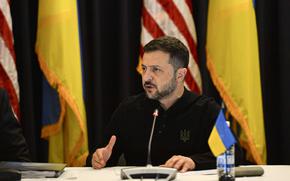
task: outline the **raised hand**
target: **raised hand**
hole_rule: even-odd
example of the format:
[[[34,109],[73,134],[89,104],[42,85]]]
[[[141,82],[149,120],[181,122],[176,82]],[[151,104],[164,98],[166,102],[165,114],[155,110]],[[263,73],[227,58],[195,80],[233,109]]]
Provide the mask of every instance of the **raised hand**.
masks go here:
[[[112,150],[116,141],[116,137],[114,134],[110,139],[109,143],[104,147],[102,148],[96,149],[96,151],[94,153],[91,161],[92,165],[93,168],[98,169],[105,167],[107,162],[110,157],[112,153]]]

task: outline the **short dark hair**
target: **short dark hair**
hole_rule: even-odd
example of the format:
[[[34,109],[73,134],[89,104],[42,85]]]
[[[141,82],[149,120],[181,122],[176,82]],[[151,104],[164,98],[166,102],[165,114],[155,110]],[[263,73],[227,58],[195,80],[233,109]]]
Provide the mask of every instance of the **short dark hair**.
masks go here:
[[[167,53],[169,53],[170,57],[169,62],[173,67],[175,71],[179,68],[186,68],[188,67],[189,59],[189,52],[187,48],[181,41],[176,38],[168,36],[164,36],[153,40],[144,46],[144,53],[150,53],[148,52],[159,51],[157,50]]]

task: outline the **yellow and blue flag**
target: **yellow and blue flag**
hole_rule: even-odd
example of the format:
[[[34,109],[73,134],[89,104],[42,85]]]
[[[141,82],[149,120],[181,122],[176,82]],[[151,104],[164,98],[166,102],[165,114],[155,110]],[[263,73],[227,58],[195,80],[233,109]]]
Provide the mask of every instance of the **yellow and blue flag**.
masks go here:
[[[39,0],[38,19],[37,37],[36,46],[36,51],[38,58],[40,67],[47,81],[44,81],[43,88],[45,87],[43,111],[43,122],[42,137],[48,139],[49,143],[49,162],[62,162],[66,163],[70,166],[84,166],[88,152],[88,143],[87,134],[86,115],[83,94],[82,70],[78,21],[77,0]]]
[[[206,44],[207,54],[207,66],[213,82],[224,102],[229,112],[240,127],[238,138],[241,146],[247,150],[247,160],[254,161],[258,164],[266,164],[266,142],[265,135],[261,84],[260,73],[258,39],[255,12],[252,0],[210,0],[208,10],[207,40]]]
[[[231,131],[229,127],[226,122],[222,109],[221,110],[218,116],[214,127],[212,131],[208,140],[208,143],[211,150],[214,155],[217,156],[223,153],[234,144],[236,143],[236,140]]]

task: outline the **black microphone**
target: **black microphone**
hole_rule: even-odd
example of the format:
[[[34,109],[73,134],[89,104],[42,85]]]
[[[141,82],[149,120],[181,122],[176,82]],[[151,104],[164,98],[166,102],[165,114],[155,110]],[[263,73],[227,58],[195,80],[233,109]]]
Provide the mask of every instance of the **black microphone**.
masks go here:
[[[155,109],[153,113],[153,117],[154,117],[151,129],[151,130],[148,146],[147,161],[147,166],[152,166],[151,159],[151,151],[152,139],[155,127],[156,118],[158,117],[158,109]]]
[[[153,121],[150,136],[148,144],[147,163],[147,167],[139,167],[125,168],[121,169],[121,179],[153,179],[157,180],[159,179],[174,180],[176,177],[177,173],[177,169],[173,168],[157,167],[152,166],[151,163],[151,148],[153,135],[155,127],[155,123],[158,116],[158,109],[155,109],[153,115],[154,118]]]

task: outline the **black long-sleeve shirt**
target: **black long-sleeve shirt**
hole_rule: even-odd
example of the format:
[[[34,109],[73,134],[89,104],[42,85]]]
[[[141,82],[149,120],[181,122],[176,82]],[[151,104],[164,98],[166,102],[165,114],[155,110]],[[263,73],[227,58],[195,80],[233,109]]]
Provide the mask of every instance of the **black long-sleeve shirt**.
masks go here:
[[[183,95],[167,110],[162,109],[158,101],[152,100],[146,97],[145,93],[130,97],[123,101],[115,111],[110,122],[106,133],[105,146],[112,135],[116,135],[117,140],[110,158],[106,166],[112,166],[116,165],[121,154],[123,153],[126,161],[126,165],[131,165],[142,166],[146,165],[147,159],[148,144],[153,120],[153,113],[156,108],[159,110],[159,115],[157,118],[152,142],[151,155],[152,165],[159,165],[163,164],[174,155],[180,155],[190,157],[196,164],[196,169],[200,169],[215,168],[216,159],[210,151],[207,141],[213,127],[220,108],[213,100],[207,97],[197,95],[185,89]],[[87,160],[87,164],[91,166],[91,154]]]

